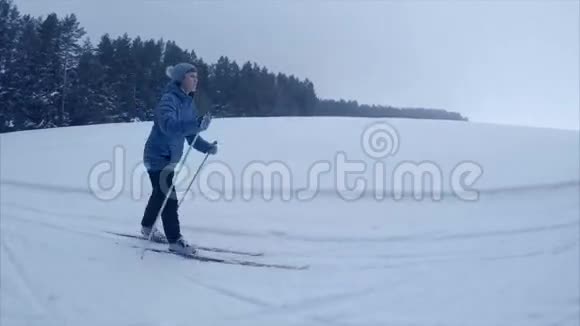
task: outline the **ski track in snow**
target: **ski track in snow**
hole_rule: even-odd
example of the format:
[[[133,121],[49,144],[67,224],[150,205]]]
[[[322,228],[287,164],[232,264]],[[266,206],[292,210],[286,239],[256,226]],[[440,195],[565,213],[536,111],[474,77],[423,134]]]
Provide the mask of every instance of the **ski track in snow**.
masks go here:
[[[219,318],[225,321],[242,324],[263,320],[294,320],[298,323],[317,325],[336,325],[340,326],[367,325],[367,323],[350,323],[343,313],[321,314],[318,310],[331,307],[337,304],[352,302],[371,295],[403,287],[413,280],[412,275],[406,280],[399,280],[395,283],[383,284],[378,283],[331,294],[307,297],[281,304],[272,303],[260,297],[207,282],[189,275],[181,275],[190,283],[220,295],[248,305],[254,309],[246,313],[226,315]],[[4,225],[8,222],[8,231],[15,228],[14,223],[43,228],[72,235],[76,237],[88,237],[93,239],[123,241],[118,238],[102,233],[96,226],[114,222],[118,225],[129,225],[131,221],[119,219],[102,214],[79,214],[71,211],[40,208],[16,202],[2,203],[2,216]],[[280,239],[314,244],[320,242],[335,244],[354,242],[363,245],[385,242],[423,244],[445,242],[463,242],[469,240],[481,240],[501,238],[514,239],[514,236],[531,236],[578,229],[579,224],[577,220],[558,223],[548,223],[540,226],[500,229],[482,232],[463,232],[444,234],[433,232],[385,237],[380,241],[376,239],[351,237],[342,239],[338,237],[331,240],[327,237],[316,239],[297,235],[261,233],[253,233],[252,237],[276,241]],[[560,255],[578,248],[579,240],[574,239],[543,250],[531,250],[505,255],[478,255],[477,251],[436,251],[424,253],[416,252],[405,254],[380,254],[362,257],[368,259],[391,259],[393,263],[383,264],[372,263],[361,265],[351,262],[351,270],[364,270],[412,268],[425,265],[452,264],[463,261],[490,261],[528,259],[544,255]],[[26,277],[26,273],[18,263],[4,236],[2,242],[3,263],[8,265],[8,269],[15,271],[10,275],[20,275],[15,281],[33,306],[36,313],[25,317],[46,321],[47,315],[54,319],[60,314],[47,306],[35,292]],[[574,314],[570,313],[550,325],[568,325],[576,321]],[[395,321],[389,325],[428,325],[431,323],[419,323]],[[352,256],[339,254],[335,256],[326,256],[327,260],[356,258]],[[241,236],[234,232],[221,232],[220,234],[235,237]],[[306,252],[298,256],[305,259],[316,257]],[[204,232],[203,228],[191,227],[189,229]],[[140,243],[138,241],[125,241],[125,243]],[[432,324],[447,325],[443,322]],[[91,221],[87,226],[83,221]],[[328,269],[329,265],[321,264]],[[132,325],[148,325],[144,323]]]
[[[324,296],[315,298],[303,299],[296,303],[291,303],[278,306],[264,301],[260,299],[251,297],[246,294],[237,293],[231,290],[214,285],[207,284],[188,276],[187,279],[191,282],[201,287],[212,290],[225,296],[257,307],[262,309],[246,315],[238,316],[230,316],[225,318],[232,320],[232,323],[242,320],[255,318],[257,316],[262,317],[266,315],[285,314],[300,314],[303,318],[322,325],[341,325],[348,326],[349,324],[339,322],[336,317],[332,318],[317,316],[307,310],[314,309],[322,305],[331,305],[336,302],[354,299],[359,296],[365,295],[372,292],[373,288],[360,290],[353,292],[349,292]]]
[[[19,259],[8,243],[7,236],[3,235],[0,241],[2,251],[2,263],[3,273],[7,273],[6,277],[10,277],[10,281],[27,297],[27,306],[32,309],[32,314],[26,313],[28,315],[16,317],[18,324],[26,325],[30,322],[27,320],[31,318],[45,325],[65,325],[65,321],[64,314],[49,306],[37,291],[27,275],[26,269],[19,261]],[[3,270],[7,268],[8,266],[8,270]],[[7,298],[3,298],[5,301]],[[23,320],[17,320],[21,318]]]
[[[415,241],[413,242],[430,241],[467,240],[475,238],[490,237],[499,237],[533,233],[556,231],[561,229],[576,228],[580,225],[578,221],[571,221],[573,222],[548,225],[540,227],[526,228],[511,230],[502,230],[480,233],[473,233],[455,234],[425,239],[420,236],[415,237],[411,236],[402,236],[398,237],[399,241]],[[3,218],[12,218],[22,223],[29,223],[66,232],[98,238],[112,238],[120,242],[118,237],[112,237],[105,234],[92,231],[86,231],[48,222],[27,218],[17,214],[8,214],[4,213]],[[435,262],[453,261],[457,259],[457,255],[450,253],[442,253],[438,255],[443,258],[436,258],[437,254],[383,255],[375,255],[371,257],[380,258],[402,259],[407,258],[412,259],[421,258],[423,263],[428,261]],[[82,216],[77,214],[50,212],[21,205],[13,204],[9,204],[4,207],[12,207],[19,210],[30,211],[41,214],[47,218],[46,214],[56,217],[60,217],[75,218],[80,217],[91,218],[91,215]],[[545,254],[544,250],[517,254],[481,257],[481,259],[488,260],[497,260],[530,257]],[[578,245],[578,239],[571,242],[559,245],[551,249],[551,254],[559,254],[572,249]],[[413,262],[407,263],[384,265],[385,268],[389,268],[413,264]],[[334,258],[346,258],[351,256],[345,255],[335,255]],[[364,239],[359,242],[369,242]],[[262,237],[269,237],[263,233]],[[313,257],[308,254],[304,257]],[[295,237],[292,241],[298,241]],[[126,240],[125,243],[132,243]],[[392,239],[387,240],[389,243]]]
[[[416,243],[434,241],[470,240],[478,238],[497,237],[510,237],[516,235],[526,235],[532,233],[538,233],[556,231],[563,229],[578,229],[580,224],[578,220],[562,223],[541,226],[481,232],[461,233],[442,235],[438,231],[425,234],[376,238],[350,238],[306,237],[297,235],[262,233],[253,233],[251,237],[262,238],[270,238],[275,237],[290,241],[343,243],[348,242],[363,243],[386,242],[412,242]],[[12,208],[18,210],[32,212],[43,216],[43,220],[50,216],[55,220],[66,219],[76,219],[81,218],[89,220],[124,222],[130,225],[130,221],[121,220],[104,215],[80,214],[63,211],[61,212],[48,209],[41,209],[28,205],[24,205],[12,202],[2,203],[3,209]],[[45,227],[92,237],[107,238],[107,236],[93,231],[86,231],[44,221],[24,217],[18,214],[3,213],[3,217],[14,218],[20,222],[36,224]],[[434,262],[451,261],[458,259],[451,253],[440,253],[445,258],[435,258],[436,254],[386,255],[376,255],[375,258],[394,258],[398,259],[409,258],[424,258],[422,262],[430,261]],[[545,254],[545,251],[532,251],[526,253],[481,257],[485,260],[495,260],[530,257]],[[578,244],[578,239],[571,242],[559,245],[551,249],[552,254],[558,254],[575,248]],[[222,235],[239,236],[248,236],[248,234],[237,232],[231,232],[212,229],[208,233],[218,233]],[[386,268],[416,264],[413,262],[383,265]],[[203,232],[208,231],[204,228],[183,226],[183,228]],[[313,257],[308,254],[303,257]],[[349,257],[345,254],[342,258]],[[340,258],[340,255],[332,257]],[[327,252],[322,254],[327,256]]]
[[[3,236],[0,242],[1,243],[3,262],[2,261],[3,268],[9,268],[9,273],[7,274],[16,276],[15,279],[17,288],[22,290],[26,295],[29,306],[33,311],[33,315],[39,314],[45,317],[48,316],[46,309],[42,302],[35,293],[30,283],[25,277],[26,273],[25,271],[18,262],[11,249],[10,251],[5,235]]]
[[[551,224],[541,226],[502,230],[494,230],[483,232],[457,233],[444,235],[440,235],[440,232],[430,232],[422,234],[379,237],[374,238],[362,237],[331,237],[315,236],[293,235],[285,233],[276,232],[260,233],[251,233],[222,229],[198,227],[182,226],[183,229],[198,232],[204,232],[229,236],[254,237],[258,238],[273,237],[291,241],[318,242],[333,242],[338,243],[351,242],[360,243],[402,242],[462,240],[470,240],[475,238],[511,236],[515,235],[539,232],[556,231],[560,229],[573,228],[578,228],[580,225],[580,220],[574,220],[563,223]],[[39,209],[32,206],[8,202],[3,204],[4,207],[11,207],[16,209],[64,218],[78,219],[79,217],[92,220],[97,219],[119,222],[125,222],[125,224],[134,226],[135,221],[127,221],[105,215],[81,214],[45,209]]]

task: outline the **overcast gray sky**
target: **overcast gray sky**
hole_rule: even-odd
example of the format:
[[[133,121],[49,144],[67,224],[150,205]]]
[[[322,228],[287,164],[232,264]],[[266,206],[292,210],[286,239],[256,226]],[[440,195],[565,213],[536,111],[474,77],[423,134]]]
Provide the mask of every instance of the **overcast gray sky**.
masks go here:
[[[580,31],[580,6],[578,0],[458,1],[275,1],[111,0],[14,0],[21,12],[38,16],[54,12],[61,14],[75,13],[95,43],[106,32],[116,37],[126,32],[132,37],[173,39],[183,48],[192,49],[207,62],[213,63],[223,54],[239,62],[254,61],[276,72],[282,72],[313,80],[319,97],[356,100],[360,103],[415,107],[441,108],[462,113],[473,121],[573,129],[579,129],[580,117]]]

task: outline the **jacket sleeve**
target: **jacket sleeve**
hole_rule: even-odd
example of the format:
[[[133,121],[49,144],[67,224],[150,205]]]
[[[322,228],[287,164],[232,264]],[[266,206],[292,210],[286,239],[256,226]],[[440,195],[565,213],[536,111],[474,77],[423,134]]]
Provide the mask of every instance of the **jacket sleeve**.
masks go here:
[[[157,121],[160,128],[163,133],[169,136],[183,136],[194,135],[199,131],[195,119],[182,121],[177,119],[177,106],[176,99],[171,94],[165,94],[161,99],[156,111],[157,111]]]
[[[193,146],[195,149],[203,153],[207,153],[211,147],[212,145],[200,136],[198,136],[194,145]],[[186,140],[190,146],[192,142],[195,137],[195,135],[190,135],[192,136],[186,136]]]

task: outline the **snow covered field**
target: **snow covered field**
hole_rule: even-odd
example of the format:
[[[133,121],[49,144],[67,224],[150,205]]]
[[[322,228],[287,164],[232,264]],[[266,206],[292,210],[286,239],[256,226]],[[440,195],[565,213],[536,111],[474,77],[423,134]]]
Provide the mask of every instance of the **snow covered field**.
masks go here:
[[[210,158],[200,177],[213,189],[197,184],[180,209],[183,235],[198,245],[265,253],[261,258],[211,252],[203,254],[277,264],[310,265],[307,270],[288,270],[193,261],[149,251],[142,261],[136,246],[148,245],[142,241],[114,236],[104,231],[136,233],[150,188],[140,166],[143,145],[151,123],[100,125],[0,134],[0,155],[1,325],[383,325],[577,325],[580,321],[580,216],[579,132],[456,122],[394,119],[384,120],[344,118],[281,118],[273,119],[215,119],[204,138],[220,142],[219,154]],[[291,195],[286,201],[275,191],[272,200],[264,199],[260,184],[243,182],[245,173],[261,163],[274,163],[291,181],[271,186]],[[397,182],[399,173],[412,166],[424,168],[440,178],[440,186],[424,182],[411,189],[412,181]],[[363,165],[363,172],[342,177],[340,157]],[[179,189],[183,190],[203,156],[193,151],[186,164],[191,171]],[[477,180],[468,180],[469,187],[456,192],[462,170],[478,174]],[[366,143],[376,130],[389,133],[389,142]],[[357,179],[365,184],[359,197],[348,199]],[[222,193],[217,171],[230,180]],[[329,172],[313,175],[314,167],[330,167]],[[414,190],[425,196],[418,200],[413,197]],[[378,169],[384,182],[375,182]],[[308,193],[306,201],[297,193]]]

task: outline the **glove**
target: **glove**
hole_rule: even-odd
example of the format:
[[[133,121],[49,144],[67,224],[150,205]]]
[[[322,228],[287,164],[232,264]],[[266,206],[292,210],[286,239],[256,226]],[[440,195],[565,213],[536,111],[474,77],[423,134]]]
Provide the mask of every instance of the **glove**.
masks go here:
[[[211,115],[208,113],[207,113],[203,116],[198,118],[197,120],[198,126],[198,130],[200,131],[204,131],[208,128],[211,121]]]
[[[208,149],[207,153],[211,154],[212,155],[218,154],[217,153],[218,149],[217,142],[213,141],[215,142],[211,143],[209,148]]]

